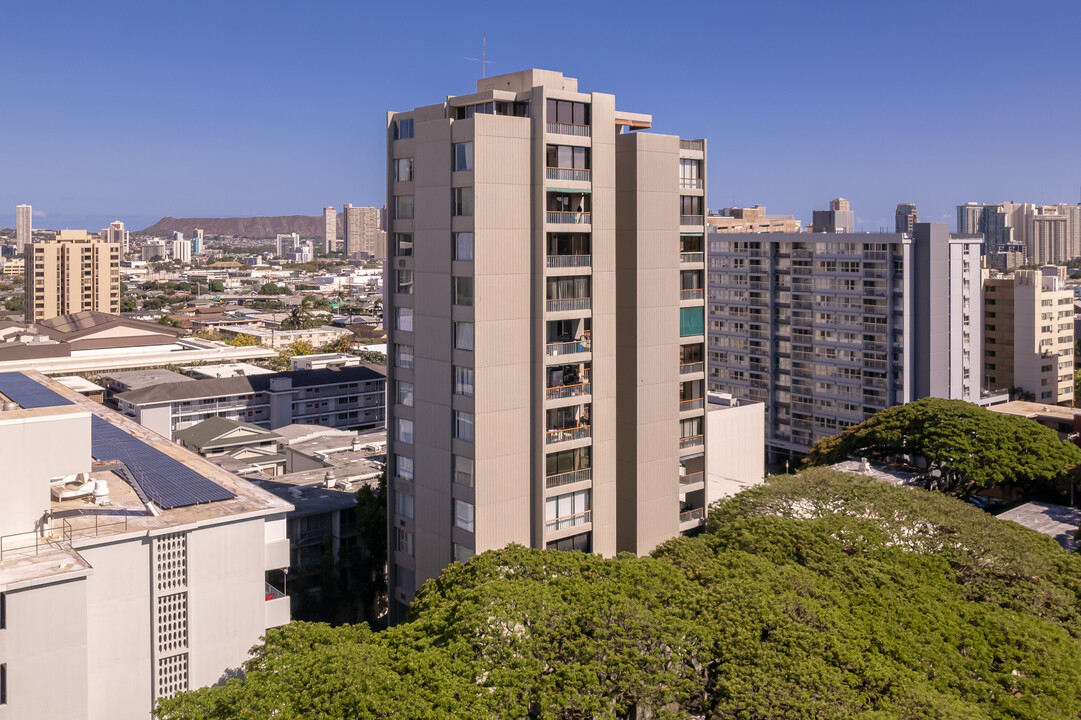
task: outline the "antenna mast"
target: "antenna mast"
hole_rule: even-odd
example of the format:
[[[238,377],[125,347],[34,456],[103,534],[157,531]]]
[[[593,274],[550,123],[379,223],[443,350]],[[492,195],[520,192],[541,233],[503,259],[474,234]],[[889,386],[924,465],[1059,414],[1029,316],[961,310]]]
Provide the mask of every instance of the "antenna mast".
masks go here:
[[[482,34],[482,57],[478,59],[470,57],[464,59],[471,61],[480,63],[482,70],[482,78],[486,78],[486,65],[493,61],[487,61],[486,56],[486,32]]]

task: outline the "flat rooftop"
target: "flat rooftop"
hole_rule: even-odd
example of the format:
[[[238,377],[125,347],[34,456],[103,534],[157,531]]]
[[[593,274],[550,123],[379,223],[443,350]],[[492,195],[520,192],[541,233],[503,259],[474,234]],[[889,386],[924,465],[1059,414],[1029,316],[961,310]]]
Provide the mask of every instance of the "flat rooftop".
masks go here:
[[[1081,524],[1081,509],[1039,502],[1030,502],[996,516],[1002,520],[1009,520],[1053,538],[1065,549],[1071,552],[1076,551],[1081,544],[1073,537]]]
[[[990,406],[986,409],[1001,413],[1025,417],[1033,419],[1041,417],[1058,419],[1064,421],[1072,422],[1074,417],[1078,410],[1074,408],[1057,405],[1023,401],[1014,401]]]
[[[126,386],[131,390],[155,386],[159,384],[189,381],[194,379],[190,377],[167,369],[147,369],[143,370],[136,370],[106,373],[101,375],[102,379],[115,381]]]
[[[226,364],[184,367],[180,369],[190,372],[198,378],[224,378],[238,376],[246,376],[266,374],[273,374],[274,371],[247,363],[230,363]]]

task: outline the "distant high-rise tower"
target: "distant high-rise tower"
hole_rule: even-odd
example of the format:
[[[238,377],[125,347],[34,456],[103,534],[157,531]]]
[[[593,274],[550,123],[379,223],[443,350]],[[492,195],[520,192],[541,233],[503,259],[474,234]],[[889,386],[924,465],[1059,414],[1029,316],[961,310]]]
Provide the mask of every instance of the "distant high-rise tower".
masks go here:
[[[21,204],[16,206],[16,247],[18,252],[24,252],[25,246],[32,242],[32,207],[28,204]]]
[[[337,238],[337,212],[335,206],[328,206],[323,209],[324,231],[324,252],[334,252],[338,249]]]
[[[115,221],[107,228],[103,229],[99,235],[101,239],[107,242],[120,244],[120,248],[121,254],[128,253],[130,242],[129,232],[125,230],[123,221]]]
[[[204,251],[204,230],[197,228],[193,230],[192,247],[192,254],[198,254]]]
[[[370,257],[385,257],[385,241],[386,233],[380,229],[381,219],[381,210],[374,207],[355,207],[347,203],[344,207],[345,221],[345,255],[350,258],[360,258],[363,253]]]
[[[813,211],[812,231],[818,233],[854,233],[854,215],[847,200],[843,198],[836,198],[829,203],[829,210]]]
[[[174,237],[180,236],[172,241],[172,257],[175,261],[187,264],[191,263],[192,247],[192,241],[183,239],[183,233],[174,233]]]
[[[26,247],[26,265],[36,270],[25,274],[25,317],[27,322],[34,322],[62,315],[91,310],[119,315],[120,289],[119,262],[120,248],[118,244],[103,242],[84,230],[60,230],[54,239],[30,243]]]
[[[895,231],[898,233],[905,233],[911,236],[913,234],[917,220],[917,210],[915,205],[910,203],[901,203],[897,205],[895,215]]]

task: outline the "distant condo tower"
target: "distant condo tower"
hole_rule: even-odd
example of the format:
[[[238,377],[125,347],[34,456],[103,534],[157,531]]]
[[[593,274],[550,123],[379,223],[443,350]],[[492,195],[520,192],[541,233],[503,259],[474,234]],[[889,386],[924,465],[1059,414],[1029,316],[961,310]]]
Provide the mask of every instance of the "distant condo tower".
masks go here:
[[[335,206],[328,206],[323,209],[324,231],[324,252],[336,252],[338,248],[337,237],[337,211]]]
[[[119,244],[120,248],[121,254],[126,254],[129,250],[130,239],[129,232],[125,230],[124,223],[120,221],[115,221],[107,228],[103,229],[99,235],[101,239],[107,242]]]
[[[191,249],[193,254],[198,254],[204,251],[204,229],[195,228],[193,231],[193,237],[191,241],[192,245]]]
[[[120,289],[119,264],[119,244],[104,242],[84,230],[60,230],[53,239],[26,244],[26,265],[28,269],[33,266],[34,272],[27,271],[25,275],[25,317],[27,322],[35,322],[58,316],[90,310],[119,315]]]
[[[813,211],[812,230],[817,233],[854,233],[854,215],[847,200],[843,198],[836,198],[829,203],[829,210]]]
[[[910,203],[901,203],[897,205],[895,215],[895,231],[898,233],[904,233],[911,236],[914,232],[917,221],[917,209],[915,205]]]
[[[345,217],[345,253],[348,258],[360,259],[363,254],[369,258],[385,256],[385,244],[386,233],[380,229],[381,220],[380,215],[380,209],[373,207],[355,207],[347,203],[343,208]]]
[[[25,246],[32,242],[32,207],[28,204],[21,204],[16,206],[16,247],[18,252],[24,252]]]

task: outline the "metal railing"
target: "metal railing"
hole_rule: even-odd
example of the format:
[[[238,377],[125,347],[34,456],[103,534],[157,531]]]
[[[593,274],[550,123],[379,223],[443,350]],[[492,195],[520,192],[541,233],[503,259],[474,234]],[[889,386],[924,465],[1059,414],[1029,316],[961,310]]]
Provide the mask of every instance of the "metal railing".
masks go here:
[[[588,125],[579,125],[566,123],[552,122],[546,122],[546,129],[548,133],[572,135],[582,137],[590,137],[592,128]]]
[[[546,255],[546,264],[548,268],[586,267],[591,266],[591,255]]]
[[[591,307],[591,298],[572,298],[568,299],[562,299],[554,300],[550,299],[546,301],[546,311],[551,312],[561,312],[581,310],[589,310]]]
[[[682,486],[686,486],[696,484],[702,482],[704,478],[703,471],[685,474],[679,476],[679,484]]]
[[[690,289],[681,289],[681,300],[687,300],[704,299],[704,288],[692,288]]]
[[[0,537],[0,562],[4,561],[6,554],[9,558],[13,555],[31,555],[36,556],[40,553],[56,549],[70,548],[72,540],[72,528],[68,520],[61,520],[59,525],[54,525],[46,530],[35,530],[7,535]]]
[[[702,252],[680,252],[680,263],[700,263],[704,262],[705,254]]]
[[[546,211],[546,222],[560,224],[587,224],[591,223],[591,212],[575,212],[553,211]]]
[[[696,520],[703,520],[705,516],[705,508],[697,508],[685,512],[681,512],[679,517],[681,523]]]
[[[704,398],[694,398],[686,400],[680,400],[680,412],[683,412],[700,409],[704,406]]]
[[[702,189],[704,186],[704,180],[701,178],[688,178],[680,177],[680,189]]]
[[[680,450],[704,445],[704,436],[700,434],[697,435],[680,438]]]
[[[265,583],[265,600],[269,601],[286,597],[285,593],[271,585],[270,583]]]
[[[589,339],[582,339],[573,341],[552,343],[546,344],[546,356],[559,356],[589,352],[591,348],[591,343]]]
[[[680,374],[691,374],[704,372],[704,362],[691,362],[689,363],[681,363],[680,368]]]
[[[550,444],[585,439],[591,437],[591,426],[577,426],[572,428],[556,429],[550,430],[546,432],[546,444]]]
[[[550,180],[590,182],[591,177],[591,169],[586,169],[551,167],[546,167],[546,179]]]
[[[591,510],[546,521],[545,528],[546,532],[553,532],[589,523],[591,522]]]
[[[704,141],[700,139],[698,140],[688,140],[680,139],[680,149],[685,150],[691,150],[704,151]]]
[[[680,224],[685,226],[694,225],[702,225],[704,217],[703,215],[680,215]]]
[[[546,396],[548,400],[561,399],[591,394],[591,382],[585,382],[576,384],[560,386],[550,387],[546,389]]]
[[[546,477],[546,488],[555,488],[575,483],[588,481],[592,479],[592,468],[585,468]]]

